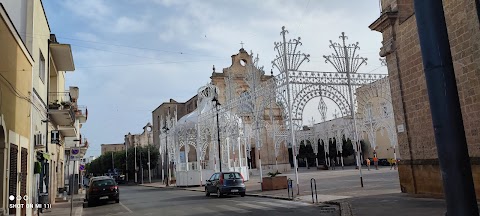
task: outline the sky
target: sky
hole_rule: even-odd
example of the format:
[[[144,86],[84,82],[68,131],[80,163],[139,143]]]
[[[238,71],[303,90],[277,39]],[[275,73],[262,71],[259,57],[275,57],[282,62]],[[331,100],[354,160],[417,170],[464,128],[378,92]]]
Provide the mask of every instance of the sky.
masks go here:
[[[241,1],[209,0],[66,0],[59,1],[43,0],[44,7],[52,33],[56,35],[58,42],[71,44],[76,70],[66,76],[67,86],[76,86],[80,87],[79,105],[87,105],[89,113],[88,120],[81,129],[82,136],[88,139],[90,145],[86,156],[96,156],[101,154],[101,144],[122,143],[125,133],[141,133],[143,126],[152,121],[152,111],[162,103],[172,99],[183,102],[195,95],[199,87],[209,82],[214,64],[217,72],[231,65],[231,55],[237,54],[243,43],[244,49],[259,55],[261,65],[268,73],[272,67],[271,62],[275,56],[273,43],[281,40],[280,32],[283,25],[289,32],[287,39],[300,37],[303,44],[301,51],[311,56],[310,61],[303,64],[300,70],[334,71],[333,67],[325,63],[323,56],[331,54],[333,50],[329,49],[329,40],[338,41],[341,32],[345,32],[349,43],[359,42],[361,56],[368,58],[368,64],[360,68],[359,73],[387,73],[386,67],[382,66],[378,55],[382,40],[381,33],[371,30],[367,27],[380,16],[379,2],[375,0],[339,0],[335,1],[323,0],[245,0]],[[321,120],[317,108],[319,99],[312,99],[306,106],[304,116],[304,124],[311,124],[312,117],[317,123]],[[330,120],[336,108],[331,101],[327,101]],[[274,75],[279,73],[274,69]]]

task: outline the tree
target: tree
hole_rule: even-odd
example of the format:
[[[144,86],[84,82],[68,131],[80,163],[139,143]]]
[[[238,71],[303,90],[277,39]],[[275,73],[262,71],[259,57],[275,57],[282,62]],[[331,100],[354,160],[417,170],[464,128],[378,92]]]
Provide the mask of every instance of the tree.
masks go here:
[[[336,142],[335,138],[333,138],[329,140],[329,150],[328,155],[329,153],[329,158],[333,158],[337,157],[337,151]]]
[[[130,176],[133,176],[135,171],[135,147],[128,148],[128,157],[125,151],[117,152],[109,152],[105,153],[89,163],[87,169],[87,173],[91,173],[95,175],[102,175],[110,170],[112,171],[114,167],[115,168],[120,170],[124,173],[128,172]],[[136,150],[137,162],[137,166],[139,170],[142,166],[143,169],[148,169],[148,149],[150,149],[150,168],[154,170],[157,166],[157,162],[160,154],[159,153],[158,148],[152,145],[147,146],[137,146]],[[127,163],[128,165],[127,171],[125,170]]]
[[[343,135],[342,142],[342,149],[343,149],[342,153],[343,157],[348,157],[354,154],[355,152],[354,148],[353,147],[352,141],[348,138],[347,140],[345,137],[345,135]]]

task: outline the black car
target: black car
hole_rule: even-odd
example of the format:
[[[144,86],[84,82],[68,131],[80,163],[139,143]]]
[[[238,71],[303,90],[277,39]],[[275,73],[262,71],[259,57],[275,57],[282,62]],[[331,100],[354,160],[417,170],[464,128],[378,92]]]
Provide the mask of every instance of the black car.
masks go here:
[[[246,189],[243,176],[237,172],[222,172],[220,173],[215,173],[209,178],[211,179],[206,180],[205,191],[205,196],[210,196],[210,193],[216,193],[218,198],[224,195],[233,194],[238,194],[242,197],[246,196],[245,195]]]
[[[85,198],[88,203],[88,207],[100,201],[113,201],[113,200],[117,203],[119,203],[119,189],[117,184],[113,178],[106,176],[102,176],[100,177],[95,177],[91,178],[89,183],[88,190],[87,190]]]

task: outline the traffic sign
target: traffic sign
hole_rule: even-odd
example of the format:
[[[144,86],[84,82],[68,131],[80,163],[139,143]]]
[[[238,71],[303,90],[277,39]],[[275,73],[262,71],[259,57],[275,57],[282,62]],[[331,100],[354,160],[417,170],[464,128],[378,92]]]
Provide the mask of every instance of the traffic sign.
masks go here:
[[[70,160],[73,161],[79,161],[81,158],[80,152],[80,148],[76,147],[72,148],[70,150]]]
[[[58,144],[60,143],[59,138],[59,131],[57,130],[52,130],[51,133],[51,143],[54,144]]]
[[[85,169],[85,165],[81,164],[79,167],[79,170],[83,171]]]

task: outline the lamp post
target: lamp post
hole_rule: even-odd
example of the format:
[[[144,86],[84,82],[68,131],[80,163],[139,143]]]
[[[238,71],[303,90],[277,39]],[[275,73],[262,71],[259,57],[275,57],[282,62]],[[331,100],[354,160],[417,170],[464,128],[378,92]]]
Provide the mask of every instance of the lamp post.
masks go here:
[[[218,147],[219,165],[220,172],[222,172],[222,162],[221,153],[220,136],[219,118],[219,114],[218,106],[221,105],[218,100],[217,97],[215,97],[211,100],[215,103],[216,110],[217,124],[217,135]]]
[[[70,209],[70,216],[72,216],[73,212],[73,201],[74,191],[73,191],[75,187],[74,184],[75,176],[77,167],[76,169],[75,165],[76,167],[76,160],[73,160],[74,164],[73,165],[73,173],[72,178],[70,182],[71,182],[71,186],[69,187],[73,190],[70,190],[70,196],[71,194],[70,200],[71,204]],[[77,139],[72,140],[75,142],[74,146],[77,147],[77,142],[81,142],[79,141],[81,140]],[[69,161],[71,161],[70,159]]]
[[[150,166],[151,168],[150,164],[151,160],[150,162],[150,133],[147,134],[147,137],[148,141],[147,139],[148,146],[147,144],[148,160],[148,171],[149,183],[151,183],[151,171]]]
[[[134,167],[135,171],[135,183],[139,182],[138,181],[137,176],[138,167],[137,169],[137,164],[136,149],[137,146],[136,141],[136,137],[133,138],[135,138],[134,141],[134,153],[135,161],[134,159],[135,165],[134,163],[135,169]]]
[[[169,129],[165,123],[164,127],[162,129],[164,130],[165,134],[165,143],[166,141],[165,148],[165,156],[164,163],[165,169],[164,174],[166,174],[166,179],[165,177],[166,185],[167,186],[169,186],[169,168],[167,162],[168,164],[168,133]]]

